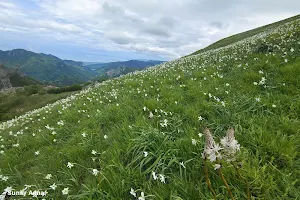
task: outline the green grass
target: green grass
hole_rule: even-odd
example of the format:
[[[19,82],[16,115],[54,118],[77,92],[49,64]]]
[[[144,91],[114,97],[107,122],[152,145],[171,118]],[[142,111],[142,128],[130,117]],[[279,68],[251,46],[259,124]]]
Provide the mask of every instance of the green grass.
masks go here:
[[[0,154],[0,175],[10,178],[6,181],[0,181],[0,191],[10,186],[16,189],[24,189],[25,185],[32,185],[30,189],[48,190],[47,198],[62,199],[135,199],[130,193],[131,187],[135,190],[138,198],[143,191],[147,199],[212,199],[203,170],[203,160],[201,154],[204,148],[204,138],[198,136],[206,126],[211,129],[217,142],[224,136],[228,126],[235,127],[236,137],[241,146],[241,150],[235,158],[242,163],[241,174],[249,182],[252,199],[299,199],[300,189],[300,135],[300,80],[298,75],[300,71],[300,23],[298,19],[289,23],[270,29],[267,35],[256,36],[227,47],[187,57],[152,68],[103,82],[80,93],[22,116],[15,120],[0,124],[1,135],[0,146],[3,154]],[[236,199],[246,199],[244,183],[236,174],[234,168],[226,164],[221,168]],[[217,194],[217,199],[229,199],[226,188],[212,165],[209,163],[209,174],[212,185]],[[272,47],[273,51],[258,53],[257,49],[262,43]],[[165,175],[166,183],[153,179],[152,172]],[[69,188],[69,195],[62,194],[63,188]],[[266,78],[265,84],[253,85],[262,81],[262,77]],[[92,175],[92,169],[97,169],[100,174]],[[58,186],[54,191],[49,187],[54,183]],[[66,166],[68,162],[75,164],[71,169]],[[51,180],[45,179],[46,174],[52,174]],[[197,145],[192,145],[192,139],[197,141]],[[202,121],[197,120],[199,116],[204,117]],[[149,119],[150,111],[154,116]],[[40,155],[34,155],[38,150]]]
[[[60,99],[65,98],[73,93],[74,92],[64,92],[66,93],[56,94],[46,94],[42,95],[36,94],[28,96],[28,95],[17,93],[19,94],[2,94],[0,97],[0,121],[6,121],[14,118],[15,117],[22,115],[29,111],[39,108],[40,108],[48,104],[54,103],[56,101]]]

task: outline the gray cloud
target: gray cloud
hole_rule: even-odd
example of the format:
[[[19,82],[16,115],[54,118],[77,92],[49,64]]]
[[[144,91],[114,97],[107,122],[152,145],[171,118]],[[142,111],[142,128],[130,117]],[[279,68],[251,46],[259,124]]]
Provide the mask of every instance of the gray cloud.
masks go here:
[[[145,28],[140,32],[148,34],[155,36],[164,37],[170,37],[171,35],[168,30],[163,27],[160,27],[154,24],[155,25],[145,26]]]
[[[103,48],[109,50],[123,50],[157,55],[161,54],[171,59],[188,54],[201,48],[224,37],[298,14],[299,14],[300,0],[289,0],[283,1],[279,0],[269,1],[254,0],[250,1],[232,0],[225,1],[223,0],[155,0],[149,1],[125,0],[112,0],[108,1],[98,0],[29,0],[36,4],[40,9],[25,8],[12,0],[0,0],[0,31],[11,32],[16,32],[33,35],[43,35],[57,40],[73,42],[80,44]]]

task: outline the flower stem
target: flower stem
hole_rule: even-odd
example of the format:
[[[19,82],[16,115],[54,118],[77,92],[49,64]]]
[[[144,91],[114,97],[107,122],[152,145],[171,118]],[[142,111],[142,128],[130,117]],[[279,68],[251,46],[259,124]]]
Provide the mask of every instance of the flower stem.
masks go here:
[[[241,176],[239,169],[232,161],[231,163],[234,167],[239,177],[240,178],[245,182],[246,186],[247,200],[250,200],[251,198],[249,186],[249,184],[245,178]]]
[[[206,184],[207,182],[208,187],[210,190],[215,200],[216,200],[216,194],[211,185],[210,179],[209,178],[207,165],[206,160],[208,159],[204,158],[204,169],[206,180]]]
[[[234,198],[231,190],[224,176],[223,177],[222,169],[220,168],[218,169],[219,175],[224,183],[228,191],[228,193],[232,200],[235,200],[235,198]]]

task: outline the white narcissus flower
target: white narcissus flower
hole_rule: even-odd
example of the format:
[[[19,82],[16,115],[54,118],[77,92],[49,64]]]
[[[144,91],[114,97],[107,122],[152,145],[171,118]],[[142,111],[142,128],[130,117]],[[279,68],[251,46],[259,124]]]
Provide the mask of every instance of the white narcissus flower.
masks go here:
[[[163,183],[165,183],[165,176],[163,174],[159,174],[160,181]]]
[[[97,151],[93,150],[92,149],[91,154],[96,155],[97,153]]]
[[[104,135],[104,139],[107,139],[109,137],[106,135]]]
[[[131,187],[130,194],[133,195],[135,197],[136,197],[136,193],[134,189],[132,188]]]
[[[1,177],[2,181],[6,182],[9,178],[8,176],[3,176]]]
[[[153,116],[154,116],[152,112],[149,113],[149,118],[153,118]]]
[[[92,172],[94,176],[97,176],[99,172],[97,169],[93,169]]]
[[[73,164],[69,162],[67,163],[67,167],[71,169],[73,166],[74,168],[74,164]]]
[[[144,192],[141,192],[141,196],[137,199],[140,200],[145,200]]]
[[[155,172],[152,171],[152,175],[154,180],[157,180],[158,178]]]
[[[54,182],[53,184],[49,186],[52,190],[54,190],[58,187],[57,186]]]
[[[46,179],[48,180],[52,178],[52,174],[48,174],[45,176],[45,180]]]
[[[68,195],[69,193],[69,188],[64,188],[62,191],[63,196],[64,195]]]
[[[148,156],[148,152],[146,151],[144,151],[144,157],[147,157]]]

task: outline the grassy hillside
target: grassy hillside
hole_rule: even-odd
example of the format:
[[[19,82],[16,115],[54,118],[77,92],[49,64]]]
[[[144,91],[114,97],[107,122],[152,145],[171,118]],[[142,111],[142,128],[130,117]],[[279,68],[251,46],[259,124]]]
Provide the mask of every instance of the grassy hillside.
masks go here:
[[[16,49],[9,51],[0,51],[0,63],[4,64],[7,68],[18,68],[22,72],[28,76],[32,78],[42,82],[46,82],[57,85],[70,85],[76,83],[82,83],[87,81],[91,79],[96,74],[88,69],[84,67],[82,63],[68,60],[62,60],[52,55],[43,54],[39,54],[28,51],[21,49]]]
[[[268,30],[224,47],[180,59],[104,82],[65,99],[31,112],[0,125],[0,191],[19,190],[34,190],[47,191],[46,198],[65,199],[214,199],[207,183],[209,178],[217,199],[230,199],[223,180],[225,179],[235,199],[247,199],[246,185],[249,184],[251,199],[299,199],[300,195],[300,135],[300,78],[300,21],[295,19],[287,23],[283,23]],[[240,145],[240,149],[235,156],[235,166],[239,172],[224,158],[218,157],[217,162],[204,161],[202,155],[205,145],[204,129],[208,126],[218,144],[230,126],[234,128],[236,139]],[[219,150],[224,156],[224,150]]]
[[[20,94],[21,93],[15,94],[1,94],[0,97],[0,121],[5,121],[10,120],[25,113],[34,109],[40,108],[49,104],[53,103],[58,100],[64,98],[71,95],[73,93],[71,92],[64,92],[66,93],[54,94],[45,94],[41,95],[37,94],[32,95]]]
[[[205,48],[199,50],[191,54],[191,55],[195,55],[206,51],[223,47],[242,40],[245,38],[253,36],[262,32],[267,31],[276,27],[295,20],[300,19],[300,15],[298,15],[293,17],[292,17],[278,22],[267,25],[251,30],[234,35],[231,36],[220,40],[210,45]]]

